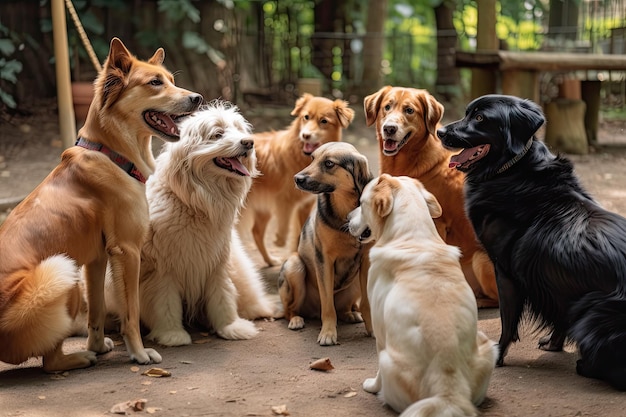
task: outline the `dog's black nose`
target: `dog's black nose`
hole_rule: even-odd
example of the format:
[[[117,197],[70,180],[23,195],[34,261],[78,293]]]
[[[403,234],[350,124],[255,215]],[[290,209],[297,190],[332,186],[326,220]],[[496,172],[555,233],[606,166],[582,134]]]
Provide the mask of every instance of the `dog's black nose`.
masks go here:
[[[396,125],[384,125],[383,128],[384,133],[387,135],[393,135],[397,132],[397,128],[398,129]]]
[[[447,130],[445,127],[442,127],[437,130],[437,136],[442,139],[446,136]]]
[[[241,140],[241,145],[245,147],[248,150],[252,149],[254,145],[254,140],[252,139],[243,139],[245,140]]]
[[[196,109],[202,104],[203,100],[204,100],[202,95],[200,94],[195,93],[188,96],[194,109]]]
[[[294,176],[294,180],[297,185],[301,185],[305,183],[306,179],[307,178],[303,175],[302,175],[299,174]]]

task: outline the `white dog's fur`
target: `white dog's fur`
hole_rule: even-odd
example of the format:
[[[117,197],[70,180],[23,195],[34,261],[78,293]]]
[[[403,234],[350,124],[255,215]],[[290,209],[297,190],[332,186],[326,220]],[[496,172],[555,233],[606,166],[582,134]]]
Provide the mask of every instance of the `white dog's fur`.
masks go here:
[[[379,359],[379,368],[375,378],[366,379],[363,384],[364,391],[380,394],[384,402],[404,416],[468,416],[477,414],[476,406],[484,399],[497,356],[497,346],[477,329],[477,304],[473,293],[465,279],[459,263],[460,252],[457,247],[447,245],[438,234],[432,219],[441,215],[441,208],[435,197],[425,189],[419,181],[408,177],[394,177],[384,174],[369,183],[362,194],[360,207],[350,213],[349,232],[365,241],[376,240],[370,252],[371,265],[368,277],[368,294]]]
[[[248,339],[256,335],[258,331],[251,319],[279,316],[278,299],[274,300],[267,294],[262,278],[245,251],[235,228],[237,217],[252,183],[252,178],[258,175],[250,125],[238,111],[237,107],[224,102],[216,101],[201,109],[181,125],[181,138],[179,142],[166,144],[157,159],[156,170],[147,183],[147,195],[150,213],[150,233],[142,251],[140,286],[140,309],[142,322],[151,330],[147,337],[163,345],[171,346],[191,344],[191,337],[184,327],[186,323],[200,323],[208,326],[224,339]]]

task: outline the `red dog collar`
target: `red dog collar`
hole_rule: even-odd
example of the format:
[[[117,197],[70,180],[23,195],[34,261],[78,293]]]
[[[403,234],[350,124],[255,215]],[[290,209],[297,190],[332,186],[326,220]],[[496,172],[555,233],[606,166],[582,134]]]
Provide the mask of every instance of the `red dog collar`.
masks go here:
[[[136,168],[135,164],[116,152],[101,144],[89,141],[83,137],[79,137],[74,145],[90,150],[94,150],[105,154],[117,165],[132,177],[145,184],[146,179],[140,171]]]

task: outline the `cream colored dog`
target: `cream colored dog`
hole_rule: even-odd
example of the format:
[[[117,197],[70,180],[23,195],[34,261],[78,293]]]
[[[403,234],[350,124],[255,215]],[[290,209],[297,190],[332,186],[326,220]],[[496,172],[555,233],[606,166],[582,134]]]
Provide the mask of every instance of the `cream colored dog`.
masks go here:
[[[367,185],[361,197],[361,206],[350,213],[349,231],[364,242],[376,241],[370,252],[370,268],[368,276],[368,294],[379,359],[379,369],[375,378],[366,379],[363,384],[364,391],[380,394],[384,402],[404,416],[473,416],[477,414],[475,406],[483,402],[498,353],[494,343],[477,329],[477,309],[475,297],[463,274],[459,261],[461,251],[456,247],[447,245],[439,235],[432,219],[441,215],[441,207],[434,196],[415,179],[382,174]]]
[[[277,316],[279,308],[278,296],[274,302],[267,294],[261,277],[246,253],[233,226],[252,183],[252,178],[257,175],[256,159],[250,126],[234,105],[216,101],[204,107],[181,125],[181,140],[173,146],[166,145],[157,159],[157,169],[146,185],[150,212],[150,227],[148,239],[142,250],[140,285],[141,320],[151,330],[147,338],[168,346],[191,344],[191,337],[183,326],[188,323],[207,325],[224,339],[249,339],[259,332],[250,319]]]

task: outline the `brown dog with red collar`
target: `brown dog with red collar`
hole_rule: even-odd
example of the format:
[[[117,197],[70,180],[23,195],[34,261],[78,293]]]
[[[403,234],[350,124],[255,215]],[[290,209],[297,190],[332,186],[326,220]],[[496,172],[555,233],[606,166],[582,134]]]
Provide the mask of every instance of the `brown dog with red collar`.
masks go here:
[[[155,350],[144,348],[140,334],[138,284],[141,248],[148,230],[148,211],[144,181],[155,170],[150,138],[154,135],[168,141],[179,140],[177,119],[196,110],[203,100],[201,95],[175,86],[172,74],[162,66],[165,56],[162,47],[146,62],[137,60],[118,38],[111,41],[109,54],[95,83],[95,96],[76,145],[63,153],[61,162],[26,199],[12,211],[0,228],[0,360],[17,365],[32,357],[43,356],[43,370],[53,372],[87,367],[96,363],[96,355],[113,349],[113,342],[104,336],[104,282],[107,263],[111,269],[117,303],[122,306],[121,329],[131,359],[141,364],[158,363],[162,358]],[[87,350],[66,355],[62,351],[63,341],[71,332],[83,300],[80,271],[82,265],[87,290],[88,324]]]

